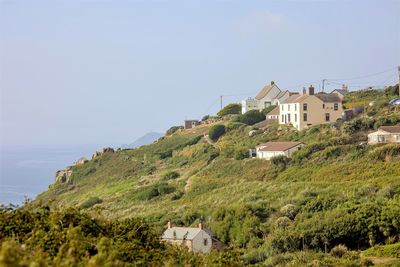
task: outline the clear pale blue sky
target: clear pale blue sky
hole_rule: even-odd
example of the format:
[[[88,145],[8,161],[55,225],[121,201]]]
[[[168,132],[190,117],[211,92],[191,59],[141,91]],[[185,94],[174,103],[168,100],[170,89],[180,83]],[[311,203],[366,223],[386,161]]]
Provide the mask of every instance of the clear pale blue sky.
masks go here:
[[[400,0],[364,1],[300,1],[99,1],[0,1],[0,119],[1,145],[53,145],[114,144],[129,143],[148,131],[164,131],[171,125],[181,124],[185,118],[199,118],[203,115],[217,112],[219,95],[255,93],[272,79],[282,88],[298,91],[302,85],[312,83],[318,87],[322,78],[341,79],[361,76],[387,70],[400,64]],[[395,69],[382,74],[363,79],[349,81],[351,88],[370,84],[379,85],[397,82]],[[224,98],[225,103],[240,100],[244,95]]]

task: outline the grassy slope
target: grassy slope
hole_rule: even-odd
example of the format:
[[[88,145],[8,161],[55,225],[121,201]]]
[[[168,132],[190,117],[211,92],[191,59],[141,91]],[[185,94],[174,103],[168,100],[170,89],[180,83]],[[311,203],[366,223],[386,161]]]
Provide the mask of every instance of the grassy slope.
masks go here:
[[[194,224],[202,220],[214,230],[222,240],[232,245],[253,251],[264,242],[251,236],[270,235],[274,230],[273,223],[279,215],[280,208],[289,203],[296,205],[300,211],[294,222],[300,228],[312,223],[314,218],[327,216],[341,207],[352,207],[368,201],[375,201],[389,205],[400,204],[400,161],[398,157],[388,157],[383,160],[373,160],[370,155],[378,147],[370,146],[362,150],[355,145],[365,138],[365,133],[359,133],[352,138],[340,130],[332,129],[328,126],[322,126],[298,133],[286,127],[271,126],[263,132],[253,137],[248,136],[249,127],[231,130],[218,141],[216,149],[202,139],[196,144],[187,146],[183,145],[196,136],[206,133],[210,125],[204,125],[192,130],[181,131],[156,143],[133,150],[125,150],[106,154],[81,166],[73,167],[73,184],[55,184],[46,192],[37,197],[34,203],[49,203],[55,206],[80,206],[91,197],[99,197],[103,201],[87,210],[92,213],[114,218],[141,216],[161,227],[169,220],[184,224]],[[234,160],[235,152],[252,147],[258,143],[273,140],[299,140],[307,144],[320,143],[327,143],[333,140],[347,140],[341,145],[328,144],[326,149],[312,153],[308,158],[291,162],[288,166],[274,165],[270,162],[254,159]],[[400,116],[400,110],[386,107],[373,112],[373,116]],[[162,192],[154,198],[148,197],[145,193],[152,189],[157,188],[161,185],[170,189]],[[181,175],[176,179],[165,181],[164,175],[171,171],[176,171]],[[173,149],[172,157],[160,159],[159,153]],[[315,205],[316,199],[322,203],[318,212],[311,211],[310,205]],[[184,194],[185,184],[190,181],[190,188]],[[228,212],[234,214],[234,219],[229,219]],[[388,191],[393,192],[388,198],[384,193]],[[336,153],[329,153],[332,148]]]

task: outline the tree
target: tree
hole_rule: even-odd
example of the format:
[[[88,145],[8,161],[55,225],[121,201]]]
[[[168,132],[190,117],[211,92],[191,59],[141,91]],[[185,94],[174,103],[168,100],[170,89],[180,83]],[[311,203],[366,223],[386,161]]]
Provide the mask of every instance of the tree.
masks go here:
[[[244,123],[248,125],[252,125],[262,121],[265,120],[265,115],[263,115],[260,111],[256,110],[250,110],[243,114],[239,116],[238,115],[237,121]]]
[[[241,112],[241,108],[242,108],[241,104],[235,103],[231,103],[233,104],[229,104],[222,109],[216,114],[219,116],[224,116],[230,114],[240,114]]]
[[[225,126],[221,124],[217,124],[217,125],[212,126],[209,131],[209,136],[211,140],[216,141],[218,140],[220,136],[222,136],[225,132]]]

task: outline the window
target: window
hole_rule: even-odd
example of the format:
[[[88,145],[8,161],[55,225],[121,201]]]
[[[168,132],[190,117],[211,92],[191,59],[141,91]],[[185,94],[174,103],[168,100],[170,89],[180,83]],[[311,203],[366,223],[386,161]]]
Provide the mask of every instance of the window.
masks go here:
[[[325,119],[326,121],[330,121],[330,113],[326,113],[325,115]]]
[[[338,109],[338,103],[334,103],[334,110],[337,111]]]
[[[291,121],[291,114],[288,114],[288,123],[292,122]]]
[[[264,102],[264,107],[266,108],[270,106],[271,106],[271,102],[267,101],[269,102]]]
[[[203,245],[206,246],[207,246],[208,242],[208,240],[209,239],[205,238],[203,240]]]
[[[303,106],[303,111],[307,111],[307,103],[304,103]]]
[[[297,114],[294,114],[294,121],[297,122]]]
[[[325,104],[323,104],[323,109],[325,109]]]
[[[288,104],[288,111],[290,111],[290,104]]]
[[[303,113],[303,121],[307,121],[307,113]]]
[[[297,104],[294,104],[294,108],[296,112],[297,110]]]

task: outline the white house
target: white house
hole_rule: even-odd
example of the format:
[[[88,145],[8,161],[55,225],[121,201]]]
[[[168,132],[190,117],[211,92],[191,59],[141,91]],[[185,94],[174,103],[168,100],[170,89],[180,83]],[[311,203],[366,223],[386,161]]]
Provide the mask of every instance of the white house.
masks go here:
[[[390,143],[400,143],[400,126],[381,126],[378,130],[372,133],[368,134],[368,144]]]
[[[242,101],[242,114],[250,110],[261,110],[272,105],[277,105],[287,99],[291,94],[289,91],[282,91],[272,80],[270,85],[264,86],[261,91],[257,94],[255,98],[249,98]]]
[[[256,156],[257,158],[269,160],[273,157],[281,155],[285,156],[289,158],[290,158],[293,153],[294,152],[300,150],[303,145],[301,142],[268,142],[258,145],[256,148]]]
[[[209,253],[211,250],[213,248],[222,250],[224,245],[219,241],[216,238],[214,233],[207,229],[205,229],[201,223],[196,227],[173,227],[169,221],[168,224],[168,228],[164,232],[161,238],[164,241],[170,243],[174,245],[182,246],[186,246],[189,251],[204,253]]]
[[[279,112],[279,106],[277,106],[267,114],[266,117],[267,120],[274,120],[278,121],[280,113]]]

